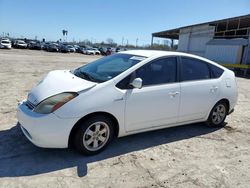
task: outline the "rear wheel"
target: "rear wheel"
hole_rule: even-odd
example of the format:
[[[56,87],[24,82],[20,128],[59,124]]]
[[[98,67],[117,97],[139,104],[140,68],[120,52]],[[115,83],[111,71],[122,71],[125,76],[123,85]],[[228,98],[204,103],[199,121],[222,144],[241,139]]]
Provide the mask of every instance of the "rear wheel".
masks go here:
[[[99,116],[94,116],[88,119],[83,122],[82,123],[78,129],[75,136],[74,141],[75,148],[81,153],[87,155],[93,155],[98,153],[102,151],[109,143],[112,139],[114,134],[113,125],[112,121],[108,118],[105,116],[97,115]]]
[[[210,113],[208,120],[208,125],[211,126],[215,127],[216,126],[223,126],[228,112],[228,106],[226,102],[222,101],[221,101],[217,103],[213,108]]]

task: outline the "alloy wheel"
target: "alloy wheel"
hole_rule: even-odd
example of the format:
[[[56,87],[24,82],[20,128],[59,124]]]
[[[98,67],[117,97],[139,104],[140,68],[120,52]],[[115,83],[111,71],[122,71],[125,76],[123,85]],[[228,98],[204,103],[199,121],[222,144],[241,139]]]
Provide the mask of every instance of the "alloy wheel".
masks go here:
[[[220,105],[217,105],[214,109],[212,113],[212,122],[217,125],[221,123],[225,118],[226,114],[226,107],[222,104],[218,104]]]
[[[92,151],[96,151],[100,149],[105,145],[109,138],[110,132],[109,126],[104,122],[95,122],[88,127],[83,136],[83,144],[88,150]]]

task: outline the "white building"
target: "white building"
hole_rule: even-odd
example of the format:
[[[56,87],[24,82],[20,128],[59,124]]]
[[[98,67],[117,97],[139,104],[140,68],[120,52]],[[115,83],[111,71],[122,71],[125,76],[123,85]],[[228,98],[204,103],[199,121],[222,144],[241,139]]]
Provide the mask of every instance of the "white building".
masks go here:
[[[186,52],[199,55],[215,61],[219,63],[225,64],[236,65],[240,68],[242,67],[238,65],[245,65],[245,67],[249,67],[245,64],[250,64],[250,14],[248,15],[231,18],[198,24],[187,26],[169,30],[158,32],[152,34],[152,44],[155,37],[171,39],[178,40],[178,51]]]

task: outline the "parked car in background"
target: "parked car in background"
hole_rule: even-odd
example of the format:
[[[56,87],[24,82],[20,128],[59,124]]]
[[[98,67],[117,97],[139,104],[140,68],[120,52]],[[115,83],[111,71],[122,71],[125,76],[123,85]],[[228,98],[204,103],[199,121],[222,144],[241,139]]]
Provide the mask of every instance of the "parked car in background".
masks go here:
[[[32,45],[36,43],[36,41],[29,41],[27,44],[27,48],[31,49]]]
[[[29,50],[30,49],[41,50],[42,48],[42,43],[38,41],[32,41],[34,42],[30,42],[28,45]]]
[[[75,52],[75,48],[71,45],[61,45],[60,50],[62,52],[67,53],[71,52]]]
[[[109,46],[109,48],[107,48],[106,53],[107,56],[112,54],[112,50]]]
[[[48,51],[47,50],[50,44],[49,42],[45,42],[44,44],[43,42],[41,48],[42,46],[42,50]]]
[[[118,46],[115,50],[116,53],[120,52],[121,50]]]
[[[11,49],[12,46],[11,41],[7,38],[2,38],[0,41],[0,48],[5,49]]]
[[[17,112],[17,117],[23,133],[31,142],[40,147],[57,148],[67,148],[71,142],[80,153],[90,155],[99,153],[111,142],[114,137],[120,137],[142,132],[187,124],[205,122],[211,127],[223,126],[226,116],[232,113],[237,101],[237,87],[234,72],[210,60],[194,55],[176,52],[141,50],[131,50],[133,51],[120,52],[116,54],[102,58],[78,68],[73,71],[67,70],[59,70],[51,72],[31,90],[27,99],[19,104]]]
[[[85,54],[88,55],[95,55],[96,53],[96,51],[91,48],[86,48],[85,50]]]
[[[91,49],[95,51],[95,55],[101,55],[101,53],[98,48],[93,48]]]
[[[80,47],[76,48],[76,52],[80,53],[84,53],[84,52],[86,48],[86,46],[82,45],[83,46],[78,46]]]
[[[68,50],[67,45],[62,44],[61,46],[60,44],[60,52],[67,53],[69,52],[69,48]]]
[[[81,47],[79,48],[78,48],[77,52],[79,53],[86,54],[86,48],[85,47]]]
[[[107,55],[106,52],[107,50],[106,49],[101,47],[100,49],[99,47],[99,50],[101,54],[101,55],[106,56]]]
[[[27,43],[26,43],[22,40],[16,40],[14,43],[14,47],[17,48],[23,49],[27,48]]]
[[[75,52],[81,53],[80,50],[81,47],[78,45],[73,45],[74,49],[75,47]]]
[[[48,45],[47,50],[49,52],[58,52],[59,50],[59,45],[56,43],[52,43]]]
[[[76,51],[74,46],[72,45],[67,45],[67,47],[69,50],[69,52],[75,52]]]

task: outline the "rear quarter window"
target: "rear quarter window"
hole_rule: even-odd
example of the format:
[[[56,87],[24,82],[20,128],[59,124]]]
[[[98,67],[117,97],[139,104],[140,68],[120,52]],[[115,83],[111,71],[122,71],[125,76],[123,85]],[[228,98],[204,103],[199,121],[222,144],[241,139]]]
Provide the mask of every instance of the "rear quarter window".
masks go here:
[[[214,78],[218,78],[223,74],[224,70],[214,65],[210,64],[209,66],[211,70],[211,77]]]

